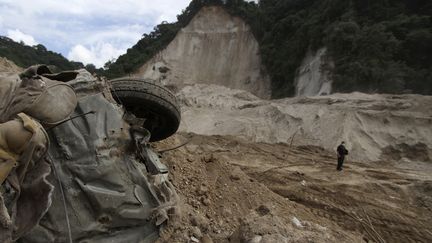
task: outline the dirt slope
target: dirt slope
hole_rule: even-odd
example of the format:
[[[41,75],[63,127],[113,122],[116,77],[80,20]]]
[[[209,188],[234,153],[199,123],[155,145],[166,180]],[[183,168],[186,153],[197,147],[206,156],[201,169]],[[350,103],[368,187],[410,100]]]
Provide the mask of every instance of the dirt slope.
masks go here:
[[[296,96],[313,96],[325,94],[330,94],[332,90],[332,83],[331,72],[334,68],[334,64],[331,59],[327,54],[327,48],[323,47],[325,48],[321,48],[314,53],[310,50],[307,54],[303,60],[301,65],[298,69],[297,75],[295,80],[296,90]]]
[[[243,155],[249,157],[260,154],[260,159],[268,155],[237,139],[214,136],[209,137],[193,135],[191,142],[187,145],[177,150],[166,152],[163,157],[163,161],[169,166],[171,179],[182,200],[180,216],[171,222],[163,232],[160,242],[193,242],[193,237],[207,243],[210,238],[214,242],[344,242],[360,241],[361,237],[356,233],[345,232],[336,224],[325,218],[318,218],[306,208],[272,191],[265,185],[243,171],[238,159]],[[159,143],[156,148],[164,149],[183,142],[191,137],[185,134],[181,134]],[[292,222],[294,217],[300,221],[301,226],[297,226]]]
[[[263,100],[245,91],[235,90],[220,86],[198,84],[185,87],[177,94],[182,106],[182,119],[181,131],[190,132],[206,135],[231,135],[258,142],[276,143],[280,142],[298,145],[315,145],[324,148],[329,151],[335,151],[336,146],[344,139],[347,143],[351,159],[363,161],[375,161],[381,159],[388,159],[406,161],[432,161],[432,96],[410,95],[371,95],[359,93],[343,94],[337,94],[315,97],[300,97],[275,100]]]
[[[262,70],[258,44],[249,27],[241,18],[231,16],[221,7],[214,7],[202,8],[186,27],[180,30],[176,37],[168,46],[139,69],[133,76],[152,79],[161,81],[165,85],[179,87],[188,84],[202,83],[223,85],[227,87],[246,90],[262,98],[270,98],[270,79]]]
[[[17,73],[22,71],[23,69],[19,67],[14,63],[6,58],[2,57],[0,57],[0,72],[10,72]]]
[[[432,217],[432,163],[411,163],[408,169],[406,164],[383,162],[370,166],[363,163],[347,162],[343,172],[337,172],[335,158],[319,147],[309,146],[292,147],[287,144],[254,143],[228,136],[205,136],[189,134],[181,134],[157,144],[158,149],[164,149],[181,143],[192,137],[190,143],[179,149],[165,153],[163,159],[170,167],[171,179],[181,197],[183,204],[181,216],[164,230],[160,242],[193,242],[198,239],[202,242],[378,242],[432,242],[432,227],[429,222]],[[297,218],[303,227],[293,225],[293,217]]]

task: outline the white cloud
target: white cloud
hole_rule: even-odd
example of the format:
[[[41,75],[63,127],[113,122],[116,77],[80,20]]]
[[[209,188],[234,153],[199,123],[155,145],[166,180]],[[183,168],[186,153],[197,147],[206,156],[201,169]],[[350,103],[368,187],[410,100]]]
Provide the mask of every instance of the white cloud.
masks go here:
[[[26,45],[33,46],[38,44],[35,40],[33,36],[26,34],[17,29],[13,30],[7,30],[7,37],[8,37],[17,42],[24,42]]]
[[[30,6],[28,0],[0,0],[0,4],[4,5],[8,9],[17,11],[24,14],[25,16],[36,15],[55,15],[62,15],[101,16],[120,16],[124,18],[139,18],[145,15],[153,14],[156,17],[161,14],[166,14],[168,22],[175,20],[176,15],[189,4],[190,0],[160,0],[156,1],[152,0],[107,0],[103,1],[97,0],[71,0],[67,1],[47,0],[32,0],[32,4]]]
[[[126,51],[123,49],[118,49],[109,43],[103,43],[101,42],[96,44],[89,47],[89,48],[84,46],[80,44],[74,46],[69,52],[67,56],[69,60],[79,61],[85,64],[93,63],[97,67],[102,67],[109,60],[116,58],[120,55]]]
[[[102,67],[108,61],[116,58],[120,55],[125,53],[127,49],[131,47],[141,38],[143,26],[135,25],[129,26],[112,26],[106,29],[96,30],[92,31],[86,30],[80,33],[81,36],[87,36],[80,39],[78,44],[74,44],[67,54],[67,59],[82,62],[86,64],[91,63],[98,67]]]
[[[180,14],[182,9],[186,8],[191,0],[107,0],[103,1],[97,0],[71,0],[67,1],[49,0],[32,0],[30,5],[28,0],[0,0],[0,35],[6,35],[7,30],[18,30],[26,36],[32,37],[52,51],[59,52],[69,58],[86,63],[93,62],[97,66],[101,66],[110,59],[124,53],[126,49],[132,47],[141,37],[145,33],[149,33],[153,27],[163,21],[172,22],[176,20],[176,15]],[[23,41],[31,46],[31,38]],[[103,49],[108,55],[100,53]]]

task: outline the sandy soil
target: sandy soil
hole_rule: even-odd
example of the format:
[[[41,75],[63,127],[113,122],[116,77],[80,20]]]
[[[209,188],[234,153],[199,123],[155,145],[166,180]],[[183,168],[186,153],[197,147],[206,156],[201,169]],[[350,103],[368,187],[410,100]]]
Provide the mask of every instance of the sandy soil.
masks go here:
[[[263,100],[245,91],[230,89],[222,86],[197,84],[183,88],[178,94],[178,98],[182,106],[182,121],[180,130],[205,135],[230,135],[257,142],[276,143],[280,142],[298,145],[315,145],[330,151],[334,151],[341,141],[346,141],[351,157],[358,161],[376,161],[382,159],[387,159],[407,161],[432,161],[432,96],[412,95],[392,95],[355,93],[345,94],[333,94],[328,96],[287,98],[278,100]]]
[[[372,164],[353,162],[348,159],[342,172],[337,172],[335,157],[319,147],[311,146],[291,146],[284,144],[255,143],[228,136],[205,136],[190,134],[179,134],[154,146],[159,149],[166,149],[191,139],[187,145],[176,150],[165,152],[162,160],[170,167],[170,177],[180,195],[182,203],[179,215],[164,228],[160,242],[241,242],[432,242],[432,227],[430,223],[432,216],[432,163],[419,163],[403,164],[382,161]],[[301,226],[296,226],[294,217],[300,222]]]

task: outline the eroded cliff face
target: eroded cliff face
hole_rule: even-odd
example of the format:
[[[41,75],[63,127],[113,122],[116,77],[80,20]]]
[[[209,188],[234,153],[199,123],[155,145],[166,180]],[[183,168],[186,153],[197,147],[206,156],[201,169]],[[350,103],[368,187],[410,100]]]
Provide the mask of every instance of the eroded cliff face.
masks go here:
[[[303,60],[301,65],[298,70],[297,76],[295,81],[296,87],[296,96],[307,96],[326,95],[331,93],[332,87],[331,70],[333,69],[334,65],[330,58],[327,54],[327,48],[321,48],[314,53],[311,51],[309,51]]]
[[[259,46],[248,25],[240,18],[231,16],[222,7],[205,7],[197,14],[185,28],[181,29],[173,41],[163,50],[141,67],[133,76],[143,78],[149,78],[160,81],[164,85],[179,88],[189,84],[201,83],[208,84],[215,84],[248,91],[262,98],[270,98],[271,90],[269,77],[263,70],[259,53]]]

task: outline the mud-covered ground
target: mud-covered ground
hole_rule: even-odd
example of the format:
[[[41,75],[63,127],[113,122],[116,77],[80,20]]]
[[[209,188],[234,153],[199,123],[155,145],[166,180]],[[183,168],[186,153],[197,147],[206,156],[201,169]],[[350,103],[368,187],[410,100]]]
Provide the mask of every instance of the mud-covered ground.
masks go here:
[[[162,150],[182,143],[190,139],[188,144],[176,150],[165,152],[162,160],[170,167],[170,177],[181,198],[178,215],[162,230],[160,242],[329,242],[432,242],[432,163],[400,163],[384,161],[365,163],[358,163],[347,160],[343,172],[336,171],[336,163],[334,154],[313,146],[294,147],[284,144],[253,143],[235,138],[223,136],[203,136],[191,134],[180,134],[155,145],[157,149]]]

